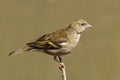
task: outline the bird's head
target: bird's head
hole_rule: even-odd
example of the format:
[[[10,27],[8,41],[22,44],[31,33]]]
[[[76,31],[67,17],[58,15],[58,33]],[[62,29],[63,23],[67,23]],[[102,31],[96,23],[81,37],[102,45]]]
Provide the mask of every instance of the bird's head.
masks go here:
[[[84,31],[85,29],[93,27],[92,25],[88,24],[85,20],[81,19],[80,19],[73,21],[71,25],[69,26],[72,28],[78,33],[80,33]]]

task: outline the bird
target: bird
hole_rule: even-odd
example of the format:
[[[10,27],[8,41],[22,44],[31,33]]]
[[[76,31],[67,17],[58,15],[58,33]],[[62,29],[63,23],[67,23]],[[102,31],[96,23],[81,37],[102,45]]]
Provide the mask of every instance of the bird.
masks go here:
[[[82,32],[88,28],[94,27],[91,25],[86,21],[82,19],[77,19],[79,20],[75,20],[70,23],[72,24],[70,24],[66,27],[62,29],[46,34],[43,35],[34,41],[32,42],[26,43],[28,44],[24,45],[26,46],[20,49],[18,49],[9,53],[9,56],[17,54],[23,52],[27,51],[38,52],[42,52],[53,56],[54,60],[58,62],[59,63],[63,62],[62,61],[62,56],[66,55],[70,53],[74,50],[78,43],[80,39],[81,35]]]

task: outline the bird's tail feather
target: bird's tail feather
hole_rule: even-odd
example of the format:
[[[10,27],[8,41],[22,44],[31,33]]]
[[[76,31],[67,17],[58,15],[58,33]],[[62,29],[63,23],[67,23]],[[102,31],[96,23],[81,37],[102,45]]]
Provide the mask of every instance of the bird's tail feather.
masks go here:
[[[9,56],[21,53],[22,52],[31,50],[32,49],[28,46],[25,47],[20,49],[18,49],[9,53]]]

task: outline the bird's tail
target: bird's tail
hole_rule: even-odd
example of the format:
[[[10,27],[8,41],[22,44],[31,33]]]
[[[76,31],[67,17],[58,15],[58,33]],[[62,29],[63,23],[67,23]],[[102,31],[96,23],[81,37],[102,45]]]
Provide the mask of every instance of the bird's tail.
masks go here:
[[[26,47],[19,49],[16,50],[9,53],[9,56],[21,53],[22,52],[31,50],[31,47],[27,46]]]

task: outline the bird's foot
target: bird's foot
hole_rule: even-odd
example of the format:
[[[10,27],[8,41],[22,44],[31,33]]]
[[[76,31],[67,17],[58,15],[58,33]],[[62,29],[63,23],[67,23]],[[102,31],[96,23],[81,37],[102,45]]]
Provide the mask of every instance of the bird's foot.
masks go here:
[[[54,56],[54,60],[59,63],[60,67],[59,65],[59,68],[61,71],[64,67],[65,69],[65,66],[63,62],[62,63],[62,58],[59,56]],[[58,57],[58,58],[57,59],[57,57]]]
[[[65,67],[64,63],[58,63],[60,64],[59,69],[62,70],[62,68],[66,68]]]

